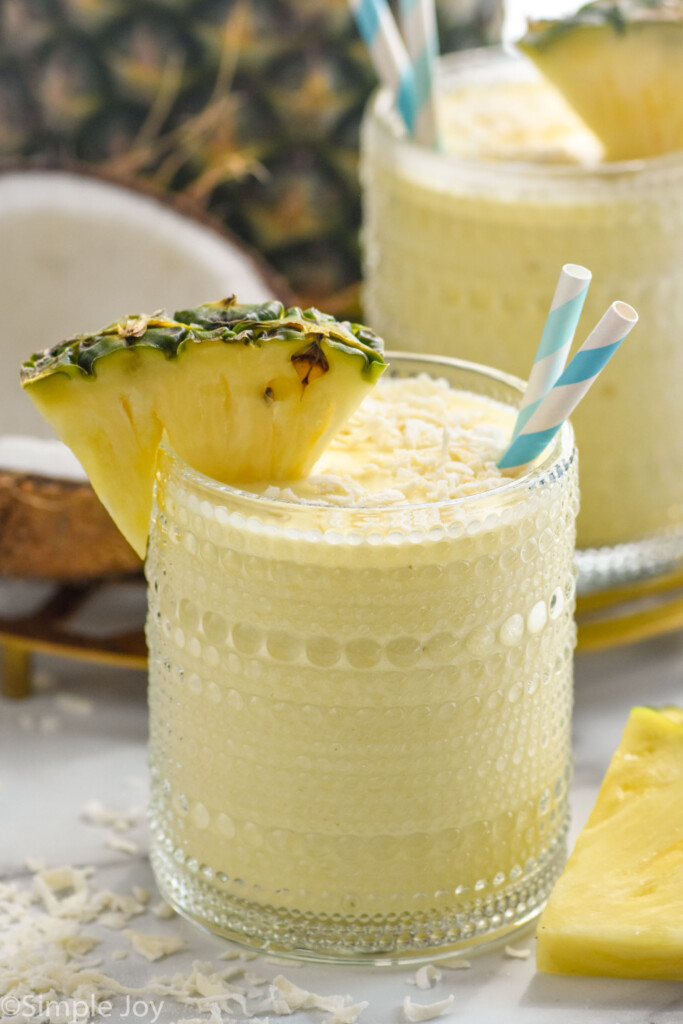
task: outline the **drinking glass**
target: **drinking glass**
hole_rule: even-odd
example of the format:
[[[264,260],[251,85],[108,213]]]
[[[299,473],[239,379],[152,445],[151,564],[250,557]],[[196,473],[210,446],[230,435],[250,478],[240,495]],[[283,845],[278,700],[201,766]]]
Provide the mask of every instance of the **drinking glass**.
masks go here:
[[[561,266],[567,262],[585,264],[594,273],[578,332],[581,342],[614,299],[623,299],[638,309],[640,324],[572,416],[581,460],[581,510],[578,521],[579,589],[586,591],[672,567],[683,558],[683,406],[679,394],[683,365],[683,153],[637,161],[585,165],[463,157],[421,146],[406,138],[395,116],[391,95],[381,90],[368,108],[363,127],[362,178],[364,192],[365,316],[391,346],[481,361],[526,378],[529,374]],[[529,61],[494,48],[454,55],[442,61],[438,94],[535,81],[539,76]]]
[[[499,938],[536,916],[564,861],[570,752],[577,471],[571,426],[566,423],[538,465],[486,492],[447,501],[356,509],[270,499],[207,479],[166,447],[160,453],[148,558],[150,679],[151,859],[162,892],[180,912],[219,933],[251,946],[316,959],[373,960],[431,956]],[[518,406],[522,384],[503,373],[454,360],[392,354],[389,373],[402,377],[425,373],[464,390]]]

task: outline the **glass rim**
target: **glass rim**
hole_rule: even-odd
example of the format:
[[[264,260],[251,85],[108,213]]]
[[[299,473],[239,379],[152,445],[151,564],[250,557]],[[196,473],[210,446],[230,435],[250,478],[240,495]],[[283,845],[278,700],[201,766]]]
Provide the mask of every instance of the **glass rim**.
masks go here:
[[[431,513],[447,509],[460,510],[498,502],[506,502],[541,487],[551,479],[550,474],[559,465],[565,473],[576,456],[573,428],[567,419],[560,429],[542,457],[516,477],[504,478],[504,482],[494,487],[463,496],[424,502],[342,506],[308,499],[297,501],[268,497],[234,485],[221,482],[192,467],[175,451],[165,434],[160,447],[179,468],[181,479],[210,493],[215,497],[224,494],[226,501],[238,502],[245,515],[272,512],[295,517],[315,513],[335,517],[340,520],[361,516],[366,520],[398,514]],[[389,350],[385,353],[388,363],[387,374],[391,375],[391,368],[402,364],[420,364],[424,369],[417,372],[428,372],[442,367],[492,380],[514,392],[521,399],[524,393],[525,383],[518,377],[485,365],[452,357]]]
[[[436,150],[398,132],[397,127],[402,131],[395,111],[393,94],[387,87],[378,87],[368,101],[365,118],[370,120],[388,136],[394,145],[443,167],[463,168],[470,171],[483,170],[490,175],[534,177],[552,180],[580,180],[585,179],[610,180],[615,177],[643,176],[671,169],[683,169],[683,149],[650,157],[590,163],[554,163],[529,160],[494,159],[477,156],[468,156]],[[496,62],[519,66],[526,64],[533,73],[541,75],[522,55],[515,52],[508,44],[462,50],[443,55],[439,59],[438,83],[458,68],[493,66]]]

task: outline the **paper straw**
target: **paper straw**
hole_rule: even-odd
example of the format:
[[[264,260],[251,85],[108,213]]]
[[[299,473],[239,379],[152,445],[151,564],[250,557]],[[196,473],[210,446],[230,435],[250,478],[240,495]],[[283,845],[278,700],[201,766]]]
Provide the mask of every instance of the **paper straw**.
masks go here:
[[[535,459],[546,447],[567,419],[638,320],[638,315],[632,307],[623,302],[614,302],[609,308],[572,360],[546,395],[498,462],[499,468],[504,469],[521,466]]]
[[[416,115],[413,137],[425,146],[436,147],[439,141],[434,85],[435,64],[439,51],[437,26],[434,0],[400,0],[401,29],[414,72]]]
[[[417,113],[414,70],[392,14],[386,0],[348,0],[352,12],[361,35],[368,49],[379,80],[393,92],[399,112],[409,132],[413,132]]]
[[[591,279],[591,272],[583,266],[567,264],[562,267],[554,295],[531,370],[512,436],[516,437],[562,372],[566,362]]]

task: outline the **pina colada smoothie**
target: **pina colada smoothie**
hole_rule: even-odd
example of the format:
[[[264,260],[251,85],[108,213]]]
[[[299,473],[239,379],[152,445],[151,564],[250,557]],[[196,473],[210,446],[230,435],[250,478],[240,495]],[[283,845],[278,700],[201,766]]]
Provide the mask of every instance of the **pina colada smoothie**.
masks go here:
[[[160,455],[148,559],[152,796],[152,861],[162,888],[179,909],[212,928],[256,946],[328,957],[412,955],[494,938],[537,912],[562,863],[566,821],[573,642],[573,548],[577,493],[571,428],[567,425],[539,462],[517,478],[504,478],[495,464],[509,437],[520,392],[514,382],[494,372],[446,361],[399,357],[303,482],[238,489],[217,483],[191,469],[166,447]]]
[[[519,382],[494,370],[434,357],[383,357],[381,340],[368,327],[274,302],[243,305],[232,295],[191,309],[125,317],[94,333],[78,335],[26,359],[21,381],[31,399],[75,453],[124,534],[147,561],[151,796],[151,859],[159,885],[179,910],[210,928],[262,948],[338,958],[424,955],[498,937],[537,913],[562,863],[566,819],[571,691],[574,521],[578,502],[572,428],[566,423],[537,461],[509,479],[496,469],[522,396]]]
[[[626,546],[579,563],[599,583],[603,566],[610,577],[660,566],[683,551],[677,535],[683,519],[683,428],[678,382],[683,374],[683,303],[683,156],[677,154],[621,163],[603,162],[601,145],[528,62],[493,51],[459,56],[443,62],[440,99],[445,152],[435,152],[405,141],[395,120],[389,95],[379,94],[364,124],[363,180],[365,192],[366,316],[391,346],[436,351],[493,365],[527,378],[561,265],[569,261],[588,266],[594,274],[577,335],[578,346],[614,299],[627,298],[640,312],[640,325],[627,349],[606,369],[573,417],[581,459],[581,512],[578,525],[579,548]]]

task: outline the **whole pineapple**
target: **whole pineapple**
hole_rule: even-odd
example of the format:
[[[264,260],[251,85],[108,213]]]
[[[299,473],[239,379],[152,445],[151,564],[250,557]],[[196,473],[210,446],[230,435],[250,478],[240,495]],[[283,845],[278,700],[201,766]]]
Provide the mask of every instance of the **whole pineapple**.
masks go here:
[[[83,160],[124,176],[141,175],[194,198],[255,247],[284,275],[302,302],[323,304],[334,312],[353,312],[357,303],[360,207],[357,168],[358,128],[363,107],[376,79],[344,0],[4,0],[0,5],[0,154],[9,157],[42,155]],[[438,0],[443,50],[492,41],[499,31],[501,0]]]

